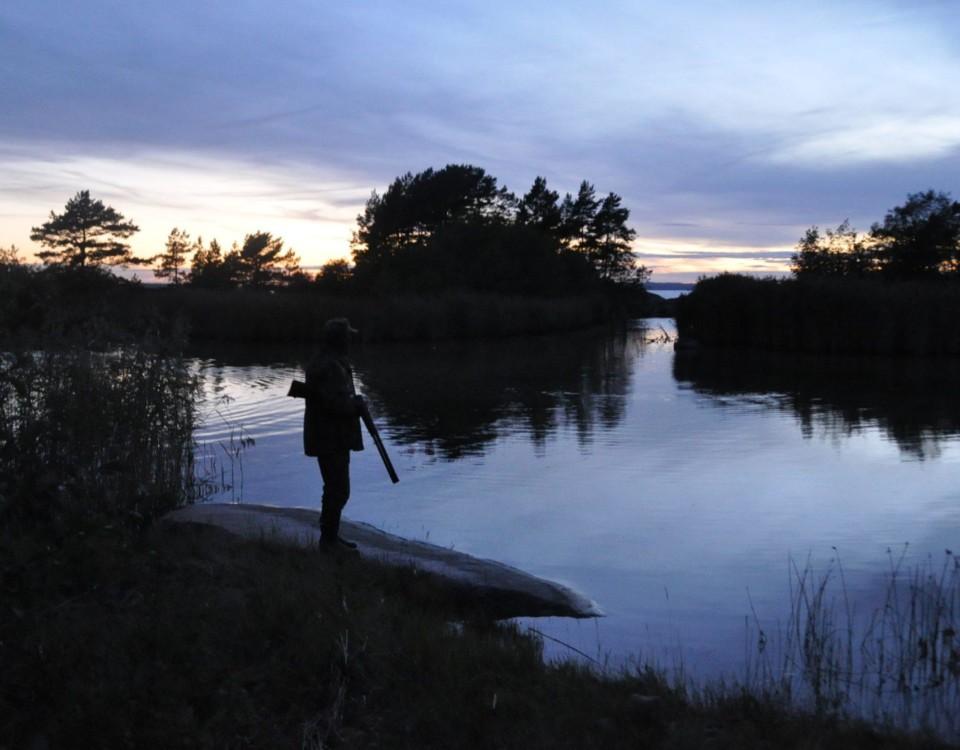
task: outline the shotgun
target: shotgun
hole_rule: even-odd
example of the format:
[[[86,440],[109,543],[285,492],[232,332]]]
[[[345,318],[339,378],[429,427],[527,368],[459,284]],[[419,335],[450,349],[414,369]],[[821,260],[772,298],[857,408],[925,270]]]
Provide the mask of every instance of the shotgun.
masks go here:
[[[359,415],[372,439],[388,473],[392,483],[398,483],[399,479],[381,438],[364,400]],[[306,398],[311,394],[306,384],[301,381],[293,380],[287,395],[296,398]]]
[[[361,418],[375,445],[391,480],[394,484],[399,482],[399,478],[390,459],[377,429],[372,419],[365,401],[363,401],[360,413]]]

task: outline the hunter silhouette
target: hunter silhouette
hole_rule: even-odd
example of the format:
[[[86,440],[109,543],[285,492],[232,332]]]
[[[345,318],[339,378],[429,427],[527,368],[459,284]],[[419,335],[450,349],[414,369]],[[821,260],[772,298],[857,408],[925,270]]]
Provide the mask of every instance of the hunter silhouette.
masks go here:
[[[350,336],[357,333],[345,318],[336,318],[326,322],[323,328],[321,346],[306,367],[306,403],[304,421],[304,453],[317,458],[323,482],[321,514],[321,546],[330,549],[340,545],[356,549],[356,544],[339,537],[341,513],[350,496],[350,452],[363,450],[360,422],[365,406],[362,397],[356,394],[349,356]]]

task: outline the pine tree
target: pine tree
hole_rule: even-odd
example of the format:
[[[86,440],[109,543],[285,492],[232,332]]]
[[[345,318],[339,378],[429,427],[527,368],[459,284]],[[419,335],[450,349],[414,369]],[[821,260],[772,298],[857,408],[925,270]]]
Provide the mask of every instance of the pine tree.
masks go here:
[[[171,230],[166,242],[165,252],[153,259],[159,264],[155,274],[158,278],[170,278],[173,284],[178,285],[185,280],[185,273],[184,269],[186,258],[191,250],[189,234],[185,231],[175,227]]]
[[[595,187],[585,180],[580,183],[576,200],[568,193],[565,197],[561,208],[562,216],[561,235],[567,247],[578,249],[588,240],[588,233],[599,203],[595,196]]]
[[[262,288],[276,284],[286,275],[299,271],[299,259],[292,249],[283,253],[283,239],[278,237],[274,238],[270,232],[257,232],[246,236],[239,254],[244,283],[251,288]]]
[[[537,176],[530,190],[519,203],[515,222],[520,225],[532,227],[549,234],[554,234],[558,233],[563,217],[559,203],[559,196],[557,192],[548,189],[545,178]]]
[[[217,239],[212,240],[206,250],[203,245],[202,239],[198,238],[194,246],[194,253],[188,279],[191,286],[207,288],[229,288],[237,286],[240,282],[240,252],[236,245],[225,256]]]
[[[31,239],[50,249],[35,254],[46,264],[82,268],[87,266],[132,264],[147,262],[133,256],[128,244],[123,242],[139,230],[138,226],[127,220],[118,212],[101,201],[91,199],[89,191],[85,190],[78,193],[68,201],[62,214],[51,212],[49,220],[38,227],[32,227]]]
[[[629,210],[621,205],[622,201],[620,196],[611,192],[600,203],[590,222],[585,243],[588,256],[601,278],[621,282],[633,282],[636,267],[634,254],[631,248],[631,244],[637,233],[626,225],[629,215]]]

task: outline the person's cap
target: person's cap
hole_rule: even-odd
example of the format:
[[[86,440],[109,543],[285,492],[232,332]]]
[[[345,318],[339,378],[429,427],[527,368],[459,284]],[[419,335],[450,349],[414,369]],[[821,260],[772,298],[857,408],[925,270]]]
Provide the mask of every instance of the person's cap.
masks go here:
[[[325,336],[333,335],[356,334],[360,332],[351,326],[347,318],[334,318],[326,321],[323,327],[323,332]]]

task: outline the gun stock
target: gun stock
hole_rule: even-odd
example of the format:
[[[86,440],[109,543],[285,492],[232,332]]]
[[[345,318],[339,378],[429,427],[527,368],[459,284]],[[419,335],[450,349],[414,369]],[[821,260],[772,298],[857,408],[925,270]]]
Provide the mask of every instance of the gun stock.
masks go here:
[[[305,382],[293,380],[288,391],[287,396],[297,398],[307,398],[309,391]]]

